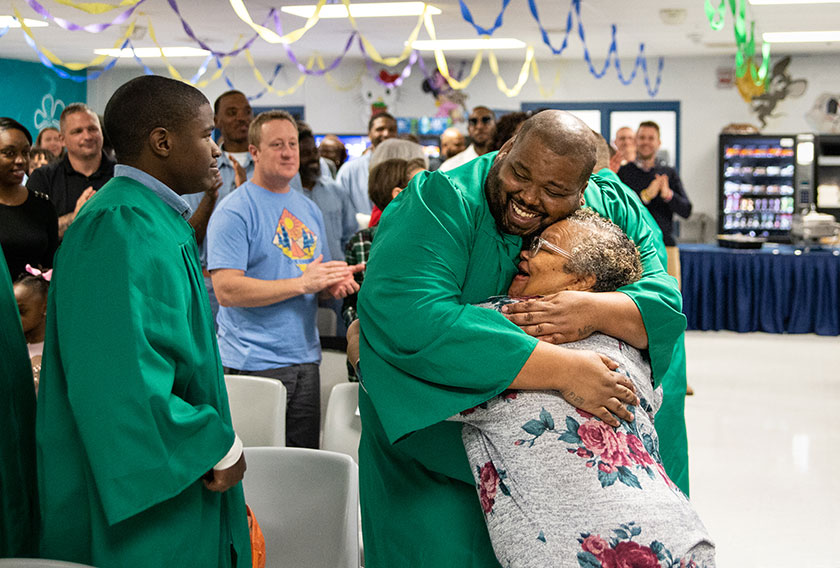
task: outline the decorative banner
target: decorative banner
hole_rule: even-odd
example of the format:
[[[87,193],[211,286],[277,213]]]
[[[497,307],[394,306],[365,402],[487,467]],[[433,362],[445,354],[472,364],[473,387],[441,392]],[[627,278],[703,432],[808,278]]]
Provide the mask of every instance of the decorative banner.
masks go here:
[[[377,73],[376,69],[373,67],[373,63],[369,57],[360,39],[359,46],[364,56],[365,63],[370,76],[374,78],[377,82],[386,87],[397,87],[401,86],[404,80],[411,74],[412,68],[417,61],[419,57],[417,50],[412,51],[408,62],[401,73],[397,74],[394,78],[389,77],[385,79],[382,72]]]
[[[561,78],[561,74],[559,70],[556,73],[551,88],[547,89],[543,86],[537,62],[534,58],[532,61],[532,71],[533,77],[539,89],[541,96],[546,99],[553,97],[557,87],[559,85]]]
[[[365,73],[364,69],[360,68],[359,72],[351,82],[345,85],[339,84],[331,75],[331,73],[327,73],[323,76],[329,85],[336,90],[345,92],[356,89],[361,85],[363,77]],[[320,68],[324,68],[325,66],[322,56],[316,56],[316,65]],[[418,60],[422,62],[422,58]]]
[[[82,83],[91,80],[97,79],[104,73],[110,70],[117,62],[118,58],[113,58],[103,69],[90,72],[83,76],[73,75],[55,65],[41,50],[30,36],[25,33],[24,38],[26,42],[36,53],[42,64],[56,73],[59,77],[70,80],[77,83]],[[127,38],[119,49],[125,48],[130,43]]]
[[[61,66],[74,71],[82,70],[102,64],[108,57],[107,55],[101,55],[86,63],[66,63],[56,56],[49,50],[39,45],[38,44],[29,28],[25,23],[24,19],[17,9],[13,6],[14,15],[20,24],[25,36],[31,40],[40,56],[42,55],[55,65]],[[134,30],[136,20],[132,20],[122,38],[118,39],[112,47],[117,48],[121,45],[125,47],[127,41],[131,36]]]
[[[82,26],[54,16],[36,0],[25,0],[28,5],[37,13],[43,17],[54,22],[59,26],[66,30],[73,31],[85,31],[91,33],[99,33],[112,26],[121,24],[128,20],[139,5],[146,1],[144,0],[135,0],[133,5],[119,15],[109,23],[105,23],[91,24]]]
[[[502,8],[492,28],[488,29],[478,25],[474,21],[471,12],[463,0],[459,0],[460,7],[463,19],[468,23],[474,27],[478,35],[486,35],[490,36],[502,25],[504,13],[510,2],[510,0],[503,0]]]
[[[260,37],[269,43],[280,43],[289,44],[299,40],[302,36],[318,22],[320,18],[320,10],[325,4],[327,0],[319,0],[316,6],[313,14],[302,27],[281,37],[267,28],[254,22],[251,18],[242,0],[229,0],[234,11],[240,19],[248,25],[261,36]]]
[[[305,82],[307,75],[305,74],[301,74],[296,83],[286,90],[281,91],[277,90],[268,82],[264,78],[260,71],[258,70],[249,49],[243,53],[252,69],[254,75],[258,82],[268,91],[280,97],[284,97],[293,93]],[[307,68],[311,68],[314,63],[314,56],[312,56],[307,63]]]
[[[746,0],[729,0],[729,5],[733,18],[734,35],[737,48],[736,55],[736,82],[742,95],[748,102],[756,93],[761,94],[766,88],[770,59],[770,43],[764,42],[762,46],[762,62],[758,66],[753,60],[755,53],[755,21],[751,22],[749,39],[746,32]],[[705,0],[704,6],[707,18],[713,30],[718,31],[722,29],[725,22],[726,0],[721,0],[716,8],[712,5],[711,0]],[[749,78],[744,78],[749,72]]]
[[[75,2],[71,0],[53,0],[58,4],[67,6],[95,15],[106,13],[113,10],[125,7],[130,7],[140,3],[145,0],[123,0],[118,4],[114,5],[106,3],[94,2]]]
[[[512,88],[508,88],[505,82],[499,73],[498,64],[495,54],[491,51],[488,57],[488,61],[492,72],[496,78],[497,82],[497,86],[507,97],[517,97],[524,85],[528,81],[530,68],[534,58],[534,48],[529,46],[526,53],[526,57],[520,72],[518,82]]]
[[[548,32],[542,24],[539,16],[535,0],[528,0],[530,10],[539,28],[543,41],[551,50],[554,55],[560,55],[567,47],[573,24],[573,15],[577,22],[578,32],[584,51],[584,58],[592,75],[598,79],[604,76],[610,65],[614,61],[619,80],[626,85],[630,84],[635,78],[638,69],[642,69],[644,76],[644,80],[648,93],[652,97],[656,96],[661,82],[661,76],[664,65],[664,59],[660,57],[658,61],[657,77],[655,85],[651,86],[647,65],[647,60],[644,54],[644,43],[639,43],[639,52],[636,58],[634,68],[629,78],[625,79],[620,66],[616,39],[617,29],[615,25],[611,25],[611,43],[602,69],[598,72],[594,67],[585,38],[585,33],[580,12],[580,0],[572,0],[566,22],[566,29],[561,47],[556,49],[549,39]]]
[[[354,38],[358,35],[358,31],[352,31],[341,54],[328,66],[323,66],[319,69],[312,69],[300,63],[288,44],[284,44],[284,48],[289,58],[298,69],[302,73],[309,75],[321,76],[336,68],[340,63],[349,50]],[[273,18],[275,29],[278,34],[283,34],[282,24],[276,11],[273,8],[269,15]]]
[[[443,51],[439,49],[434,49],[435,60],[439,71],[454,90],[461,90],[467,87],[472,80],[478,73],[481,67],[484,50],[480,50],[474,59],[470,73],[465,80],[459,80],[451,77],[446,59]],[[436,41],[436,31],[430,14],[426,14],[424,20],[427,33],[432,41]]]
[[[390,67],[395,66],[409,58],[414,49],[413,45],[417,38],[426,18],[430,19],[432,15],[428,13],[428,4],[424,4],[424,12],[419,16],[417,24],[409,36],[405,43],[405,47],[401,55],[396,57],[382,58],[379,53],[375,48],[363,35],[359,30],[356,22],[350,11],[350,4],[349,0],[341,0],[348,12],[348,19],[352,27],[359,33],[359,37],[368,56],[377,63]]]
[[[232,57],[225,57],[223,63],[215,74],[210,79],[200,82],[196,82],[205,72],[213,57],[211,53],[191,80],[186,80],[169,61],[165,55],[163,50],[156,38],[154,27],[150,18],[148,18],[148,27],[149,35],[156,47],[160,50],[161,58],[164,63],[172,78],[187,83],[191,84],[199,88],[203,88],[221,77]],[[150,74],[147,67],[140,60],[135,51],[134,56],[135,60],[139,61],[146,71],[146,74]]]
[[[210,52],[214,56],[219,58],[236,56],[246,49],[248,49],[260,35],[255,33],[243,46],[230,52],[218,52],[209,46],[199,38],[197,37],[192,28],[184,19],[175,0],[168,0],[168,3],[180,20],[185,33],[203,49]],[[276,12],[273,8],[269,13],[269,17]]]

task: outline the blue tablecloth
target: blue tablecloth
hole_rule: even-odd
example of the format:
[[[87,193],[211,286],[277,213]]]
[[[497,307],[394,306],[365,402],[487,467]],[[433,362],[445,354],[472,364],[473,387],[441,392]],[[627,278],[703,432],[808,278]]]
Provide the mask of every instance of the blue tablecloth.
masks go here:
[[[764,245],[763,249],[745,250],[723,248],[713,245],[687,245],[679,245],[682,273],[682,290],[688,330],[730,330],[740,332],[762,331],[772,333],[815,333],[821,335],[840,335],[840,250],[834,249],[804,251],[800,248],[783,245]]]

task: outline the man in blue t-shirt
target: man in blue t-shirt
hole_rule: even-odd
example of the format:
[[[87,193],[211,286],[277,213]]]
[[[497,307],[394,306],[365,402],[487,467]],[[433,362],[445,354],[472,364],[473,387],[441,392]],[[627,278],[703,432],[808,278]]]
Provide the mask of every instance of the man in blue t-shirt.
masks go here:
[[[255,166],[252,179],[241,186],[217,207],[208,226],[208,266],[219,303],[218,326],[219,348],[226,373],[258,375],[281,380],[287,389],[287,446],[318,448],[320,420],[320,390],[318,368],[321,357],[316,321],[318,296],[341,298],[359,289],[352,274],[362,267],[350,267],[345,262],[331,260],[323,217],[316,204],[291,188],[289,184],[299,168],[298,132],[293,116],[281,111],[271,111],[258,115],[249,128],[249,150]]]

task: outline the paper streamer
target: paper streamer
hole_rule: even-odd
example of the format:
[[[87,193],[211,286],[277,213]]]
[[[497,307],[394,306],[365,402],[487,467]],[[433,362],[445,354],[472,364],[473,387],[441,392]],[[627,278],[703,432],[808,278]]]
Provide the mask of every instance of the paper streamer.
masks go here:
[[[511,0],[503,0],[501,11],[497,17],[492,28],[485,28],[475,23],[471,13],[464,0],[459,0],[460,8],[463,19],[468,23],[474,27],[478,35],[484,35],[491,36],[503,23],[503,16]]]
[[[191,80],[186,80],[174,66],[170,63],[157,39],[154,27],[150,18],[148,18],[148,29],[149,35],[156,47],[160,50],[161,58],[172,78],[187,83],[191,84],[199,88],[203,88],[221,77],[232,57],[225,57],[221,67],[210,79],[199,82],[196,81],[206,72],[207,67],[214,57],[211,53]],[[142,62],[135,52],[133,57],[143,65],[144,69],[149,69]]]
[[[188,22],[183,17],[175,0],[168,0],[169,5],[179,18],[183,28],[188,37],[197,43],[203,49],[209,52],[214,56],[220,58],[237,56],[241,52],[250,47],[259,36],[259,34],[255,34],[240,47],[229,52],[219,52],[210,47],[197,36]],[[273,8],[269,13],[269,18],[276,12]],[[266,22],[269,21],[267,17]]]
[[[34,50],[42,64],[56,73],[59,77],[79,83],[97,79],[103,74],[113,68],[119,58],[114,58],[101,70],[90,71],[84,76],[73,75],[55,65],[40,49],[30,35],[25,34],[24,38],[27,44]],[[124,48],[130,43],[127,38],[120,48]]]
[[[305,81],[307,77],[307,74],[302,74],[294,84],[287,89],[281,91],[274,88],[270,83],[266,81],[262,74],[257,68],[252,56],[249,50],[245,50],[244,54],[249,64],[256,79],[264,88],[266,90],[280,97],[288,96],[296,91]],[[312,67],[315,59],[312,55],[307,64],[308,69]]]
[[[419,16],[417,24],[411,33],[405,43],[405,47],[400,56],[394,57],[383,58],[376,49],[364,36],[360,31],[356,22],[350,11],[350,4],[349,0],[341,0],[348,12],[348,19],[353,29],[359,33],[359,37],[363,45],[366,52],[372,60],[379,64],[391,67],[399,64],[409,58],[414,49],[413,45],[417,38],[425,20],[431,18],[431,14],[428,13],[428,4],[424,4],[424,12]]]
[[[770,43],[764,42],[762,46],[762,62],[758,66],[753,60],[756,53],[755,42],[755,21],[750,22],[750,32],[748,37],[746,30],[746,0],[728,0],[729,8],[732,14],[734,37],[737,46],[736,57],[736,77],[743,80],[745,74],[750,73],[750,79],[757,87],[765,87],[770,60]],[[705,0],[704,7],[707,18],[712,29],[718,31],[724,27],[727,0],[721,0],[716,8],[712,5],[711,0]]]
[[[97,15],[121,8],[130,7],[135,5],[145,0],[123,0],[117,4],[110,4],[102,2],[77,2],[70,0],[53,0],[55,3],[71,7],[88,13]]]
[[[10,29],[9,26],[4,26],[6,27],[0,28],[0,38],[1,38],[6,35],[6,34],[9,30]]]
[[[101,55],[86,63],[66,63],[56,56],[48,49],[40,46],[29,28],[25,23],[24,19],[17,9],[13,8],[14,14],[19,23],[26,37],[30,38],[37,49],[39,54],[43,54],[49,61],[55,65],[61,66],[74,71],[79,71],[102,64],[108,57],[107,55]],[[136,20],[132,20],[127,29],[127,32],[119,39],[115,43],[113,47],[116,48],[121,45],[125,46],[125,42],[130,38],[134,30]]]
[[[509,88],[499,73],[498,63],[495,54],[491,51],[488,56],[488,61],[490,68],[496,79],[498,89],[508,97],[513,97],[518,96],[522,88],[528,80],[532,62],[534,58],[534,48],[529,46],[526,53],[526,57],[520,72],[518,80],[514,86]]]
[[[411,53],[407,64],[395,80],[389,81],[382,79],[373,66],[373,62],[369,57],[361,41],[359,41],[359,46],[364,56],[366,66],[369,73],[377,82],[386,87],[392,88],[401,86],[404,81],[411,73],[413,65],[415,64],[419,56],[416,50]]]
[[[284,48],[288,57],[301,73],[309,75],[321,76],[336,68],[341,62],[348,52],[352,44],[354,38],[358,35],[358,31],[352,31],[341,54],[333,60],[331,64],[327,66],[323,65],[317,69],[310,68],[299,62],[296,56],[288,44],[284,44]],[[282,24],[275,9],[270,14],[274,22],[276,32],[281,35],[283,34]],[[323,63],[323,59],[319,60]]]
[[[553,97],[560,82],[561,78],[561,74],[559,70],[555,73],[554,79],[550,89],[545,87],[542,83],[541,75],[539,69],[536,58],[531,60],[532,70],[532,75],[542,97],[546,99]]]
[[[480,49],[473,62],[470,73],[465,80],[459,80],[452,77],[449,72],[449,68],[443,51],[439,49],[434,50],[435,59],[439,72],[447,81],[452,88],[456,90],[461,90],[467,87],[472,80],[478,73],[481,67],[484,51]],[[430,14],[426,14],[424,20],[426,31],[432,41],[436,41],[436,31]]]
[[[60,27],[69,31],[84,31],[95,34],[103,31],[114,25],[120,25],[129,19],[135,11],[145,0],[136,0],[135,3],[109,23],[101,23],[85,25],[79,25],[59,17],[54,16],[43,6],[36,0],[25,0],[28,5],[37,13],[41,16],[52,21]]]
[[[263,26],[255,23],[252,19],[242,0],[228,0],[237,16],[245,23],[251,27],[260,37],[269,43],[275,44],[280,43],[289,44],[299,40],[302,36],[318,22],[320,18],[320,10],[325,4],[327,0],[320,0],[316,6],[313,14],[301,28],[282,36]]]

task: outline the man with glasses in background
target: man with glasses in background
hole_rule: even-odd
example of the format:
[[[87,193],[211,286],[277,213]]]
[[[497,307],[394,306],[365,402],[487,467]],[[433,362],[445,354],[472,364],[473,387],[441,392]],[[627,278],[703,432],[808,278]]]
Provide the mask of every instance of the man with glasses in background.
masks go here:
[[[440,167],[440,171],[448,171],[464,164],[490,151],[496,129],[496,121],[494,111],[481,105],[473,109],[468,119],[468,132],[471,142],[470,146],[462,152],[446,160]]]

